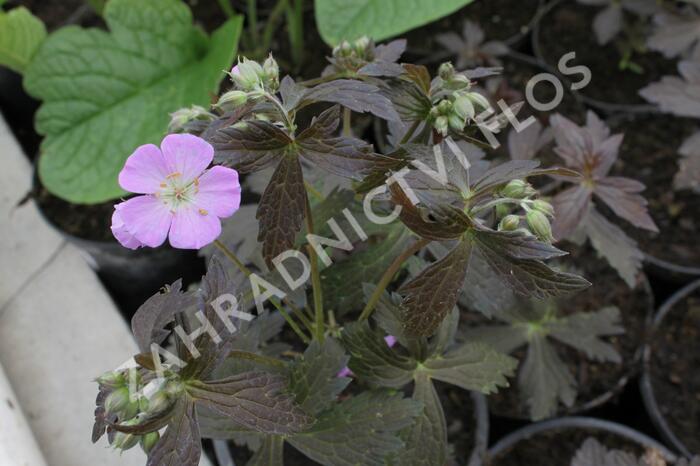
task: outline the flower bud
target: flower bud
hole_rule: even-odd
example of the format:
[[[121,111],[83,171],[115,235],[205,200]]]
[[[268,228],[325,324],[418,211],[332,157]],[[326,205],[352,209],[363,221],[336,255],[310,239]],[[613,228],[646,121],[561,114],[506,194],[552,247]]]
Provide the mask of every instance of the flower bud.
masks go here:
[[[146,454],[150,453],[153,447],[157,444],[160,439],[159,432],[155,431],[142,436],[140,442],[141,447]]]
[[[367,36],[363,36],[356,40],[354,44],[354,47],[356,51],[359,55],[364,55],[366,51],[367,51],[371,44],[371,41]]]
[[[112,391],[106,398],[104,404],[105,410],[109,413],[118,413],[124,410],[128,407],[131,402],[129,388],[125,386]]]
[[[500,222],[498,226],[498,230],[503,231],[514,231],[519,227],[520,223],[520,217],[516,215],[506,215]]]
[[[529,192],[528,188],[532,189],[528,183],[520,179],[516,179],[510,181],[507,185],[500,190],[500,194],[504,197],[516,199],[521,199],[527,197],[528,192]]]
[[[440,101],[437,107],[440,114],[446,116],[452,111],[452,104],[449,100],[445,99],[441,101]]]
[[[476,92],[471,92],[466,95],[472,102],[475,106],[481,109],[485,110],[491,108],[491,105],[487,98]]]
[[[533,201],[532,208],[539,211],[543,213],[549,217],[554,217],[554,209],[552,205],[548,202],[543,200],[538,199]]]
[[[526,220],[531,231],[541,240],[548,243],[552,243],[553,239],[551,226],[548,217],[538,210],[530,210],[526,215]]]
[[[239,89],[246,91],[252,90],[260,86],[261,80],[264,74],[263,69],[257,62],[243,58],[243,62],[239,61],[238,65],[233,68],[230,74],[232,80]]]
[[[459,74],[455,74],[450,80],[445,82],[445,88],[452,90],[464,90],[471,87],[471,82],[466,76]]]
[[[444,116],[441,116],[437,118],[436,119],[433,126],[437,132],[443,135],[447,135],[448,134],[449,124],[448,118]]]
[[[132,448],[139,443],[139,436],[132,434],[121,432],[116,432],[112,441],[112,445],[115,449],[119,449],[124,451],[128,450]]]
[[[183,130],[186,125],[192,121],[199,119],[212,119],[213,117],[207,110],[200,106],[194,105],[192,107],[186,108],[182,108],[170,114],[171,120],[168,127],[168,133],[174,133]]]
[[[229,108],[233,109],[239,107],[243,105],[247,102],[248,96],[246,92],[238,90],[235,90],[224,93],[219,99],[216,105],[221,108]]]
[[[340,43],[338,47],[339,55],[342,56],[348,56],[352,53],[353,49],[351,45],[348,41],[345,40]]]
[[[148,401],[148,405],[146,410],[150,413],[157,413],[163,411],[169,407],[172,403],[172,399],[166,391],[157,391]]]
[[[439,76],[443,81],[448,82],[452,80],[455,75],[455,70],[453,65],[449,62],[445,62],[440,65],[438,72]]]
[[[279,80],[279,67],[275,59],[270,54],[267,59],[263,63],[262,67],[264,72],[265,77],[271,80]]]
[[[453,106],[455,112],[461,117],[465,120],[472,120],[475,116],[475,109],[473,104],[469,98],[463,95],[461,95],[455,99]]]
[[[458,132],[464,129],[466,123],[464,119],[458,114],[453,112],[449,115],[448,120],[449,125],[454,131]]]
[[[126,386],[127,382],[125,377],[123,373],[114,371],[110,371],[112,372],[107,372],[96,379],[96,382],[102,386],[113,388],[118,388]]]

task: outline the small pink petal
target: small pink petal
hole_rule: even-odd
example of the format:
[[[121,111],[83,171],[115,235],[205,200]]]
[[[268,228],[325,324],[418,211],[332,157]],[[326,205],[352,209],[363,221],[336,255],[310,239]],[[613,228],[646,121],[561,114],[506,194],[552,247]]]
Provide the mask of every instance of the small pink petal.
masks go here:
[[[219,218],[213,214],[190,205],[181,207],[174,215],[170,231],[169,238],[170,243],[173,247],[181,249],[199,249],[213,242],[221,233],[221,223]]]
[[[392,336],[393,335],[389,335],[384,338],[384,339],[387,345],[391,348],[395,345],[397,341],[396,337]]]
[[[238,174],[235,170],[220,166],[216,166],[206,171],[199,179],[199,185],[197,194],[195,195],[194,204],[198,207],[220,218],[225,218],[234,214],[240,208],[241,194],[241,189]]]
[[[231,70],[231,74],[240,75],[240,72],[239,65],[235,65]]]
[[[160,184],[164,182],[169,173],[169,169],[161,151],[158,147],[152,144],[139,146],[126,161],[124,166],[119,175],[119,184],[123,189],[134,193],[145,194],[152,194],[160,189]]]
[[[203,171],[211,164],[214,154],[214,150],[212,146],[203,139],[193,135],[187,134],[172,134],[165,137],[161,143],[161,149],[171,174],[177,174],[182,177],[183,183],[189,183],[202,174]]]
[[[111,230],[114,236],[121,245],[130,249],[138,249],[144,245],[133,236],[128,230],[121,217],[120,211],[115,209],[112,218]]]
[[[337,378],[347,377],[351,377],[354,375],[351,370],[347,367],[344,367],[343,369],[339,371],[336,375]]]
[[[143,195],[132,198],[115,206],[124,225],[130,234],[142,244],[151,247],[157,247],[164,243],[170,229],[173,215],[165,204],[154,196],[148,195]]]

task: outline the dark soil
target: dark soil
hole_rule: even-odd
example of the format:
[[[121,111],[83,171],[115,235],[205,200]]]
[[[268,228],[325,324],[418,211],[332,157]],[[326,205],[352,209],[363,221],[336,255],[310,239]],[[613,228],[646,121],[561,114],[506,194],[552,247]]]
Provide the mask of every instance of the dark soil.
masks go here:
[[[652,348],[650,364],[651,382],[659,408],[670,428],[692,453],[700,454],[700,377],[700,308],[700,290],[696,289],[689,297],[675,305],[663,320],[652,340]]]
[[[588,359],[584,353],[549,338],[557,349],[559,355],[567,364],[577,383],[578,393],[575,404],[569,409],[560,404],[558,414],[570,414],[585,411],[603,403],[612,395],[619,393],[627,380],[638,372],[639,350],[645,338],[645,326],[653,307],[653,298],[646,288],[644,282],[640,282],[634,290],[630,290],[613,269],[609,267],[605,261],[595,258],[594,252],[590,249],[577,252],[568,244],[562,247],[572,253],[568,265],[574,268],[594,284],[590,288],[568,299],[563,298],[559,308],[562,316],[580,312],[595,311],[607,306],[614,305],[620,309],[623,327],[627,330],[625,334],[604,338],[607,342],[614,346],[623,359],[623,364],[603,363]],[[490,412],[495,415],[508,418],[525,419],[529,417],[527,406],[518,389],[517,383],[513,383],[510,387],[488,397]],[[468,325],[475,326],[489,324],[489,320],[477,313],[461,314],[470,320]],[[526,345],[512,354],[522,363],[526,355]]]
[[[592,22],[599,8],[579,5],[573,0],[567,0],[552,9],[539,23],[540,39],[538,44],[543,60],[551,66],[556,66],[562,56],[572,51],[576,52],[576,59],[571,61],[569,66],[584,65],[589,67],[592,73],[592,81],[582,92],[585,96],[608,103],[634,105],[648,103],[638,95],[638,91],[650,83],[659,80],[663,75],[676,75],[676,63],[655,52],[650,52],[635,55],[632,60],[643,68],[644,72],[640,74],[627,70],[620,70],[619,65],[621,56],[616,46],[612,43],[602,47],[598,45],[592,29]]]
[[[448,433],[448,441],[454,453],[454,461],[448,464],[466,465],[472,453],[475,441],[476,425],[474,406],[470,393],[454,386],[434,381],[435,386],[441,401],[445,414]],[[285,444],[285,465],[298,466],[309,466],[318,464],[305,456],[289,444]],[[238,446],[232,445],[231,450],[235,464],[246,464],[253,454],[244,446]],[[410,387],[406,392],[406,396],[410,397]],[[347,391],[353,392],[352,383]]]
[[[587,438],[594,437],[607,448],[621,450],[640,456],[644,453],[645,449],[640,445],[616,434],[605,431],[571,428],[543,432],[522,440],[500,455],[486,462],[486,466],[534,466],[538,465],[557,466],[566,466],[570,464],[572,458]]]
[[[647,189],[642,193],[649,202],[649,212],[661,231],[658,235],[638,229],[628,229],[628,233],[640,243],[640,248],[647,253],[662,260],[685,266],[700,267],[700,248],[698,244],[697,235],[700,228],[700,197],[689,190],[674,191],[673,186],[673,179],[678,170],[678,149],[685,139],[700,128],[696,121],[664,115],[631,118],[612,123],[613,131],[624,132],[625,136],[618,161],[612,173],[637,179],[646,185]],[[616,223],[622,225],[625,221]]]

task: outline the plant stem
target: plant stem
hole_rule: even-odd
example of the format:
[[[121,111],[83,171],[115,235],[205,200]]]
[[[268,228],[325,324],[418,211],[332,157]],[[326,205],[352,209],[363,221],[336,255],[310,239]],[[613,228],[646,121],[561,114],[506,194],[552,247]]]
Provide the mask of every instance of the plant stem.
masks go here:
[[[380,298],[399,270],[403,263],[431,242],[431,240],[421,238],[404,251],[402,254],[395,258],[387,270],[386,270],[369,299],[358,320],[360,321],[367,320],[370,316]]]
[[[312,285],[314,301],[314,329],[317,340],[322,343],[324,339],[324,322],[323,301],[320,274],[318,263],[318,257],[314,248],[310,243],[307,246],[311,267]],[[306,208],[305,217],[307,234],[313,234],[314,228],[312,214],[308,197],[307,195],[306,200]]]
[[[305,343],[309,343],[309,338],[299,327],[283,307],[280,301],[272,295],[269,300],[285,319],[290,326],[301,339]],[[218,239],[214,241],[214,245],[240,270],[248,277],[252,276],[252,271],[244,265],[244,263],[227,247],[220,241]]]
[[[304,185],[308,192],[319,202],[324,200],[325,198],[321,192],[317,190],[314,186],[309,183],[308,181],[304,180]]]
[[[266,92],[263,95],[263,97],[277,107],[279,111],[282,115],[285,120],[285,123],[287,127],[292,134],[295,130],[295,126],[288,112],[283,105],[277,98],[276,96]]]
[[[248,360],[270,366],[282,368],[286,367],[285,363],[276,359],[262,355],[257,354],[245,351],[234,350],[229,353],[228,357],[231,358],[243,359]]]
[[[343,109],[343,136],[348,137],[352,137],[352,122],[351,120],[352,116],[352,112],[349,108],[345,107]]]
[[[415,132],[419,125],[421,121],[419,120],[415,120],[409,128],[402,139],[399,144],[400,145],[407,143],[411,138]]]
[[[218,0],[219,5],[222,10],[227,17],[232,17],[236,14],[230,3],[230,0]]]
[[[247,17],[249,24],[249,34],[253,43],[258,45],[259,41],[258,28],[257,5],[257,0],[247,0]]]
[[[521,205],[528,201],[524,199],[504,198],[498,198],[473,208],[470,213],[473,215],[476,215],[482,212],[503,204],[512,204]]]

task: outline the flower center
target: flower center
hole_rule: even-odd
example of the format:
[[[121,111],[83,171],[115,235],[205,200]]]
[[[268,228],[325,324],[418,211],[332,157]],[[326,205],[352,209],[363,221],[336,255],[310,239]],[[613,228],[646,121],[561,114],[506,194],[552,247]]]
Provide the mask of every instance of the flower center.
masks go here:
[[[181,173],[175,172],[167,176],[164,182],[160,184],[160,189],[155,195],[165,203],[172,212],[176,211],[184,205],[192,203],[199,189],[199,179],[197,178],[189,182],[183,181]]]

